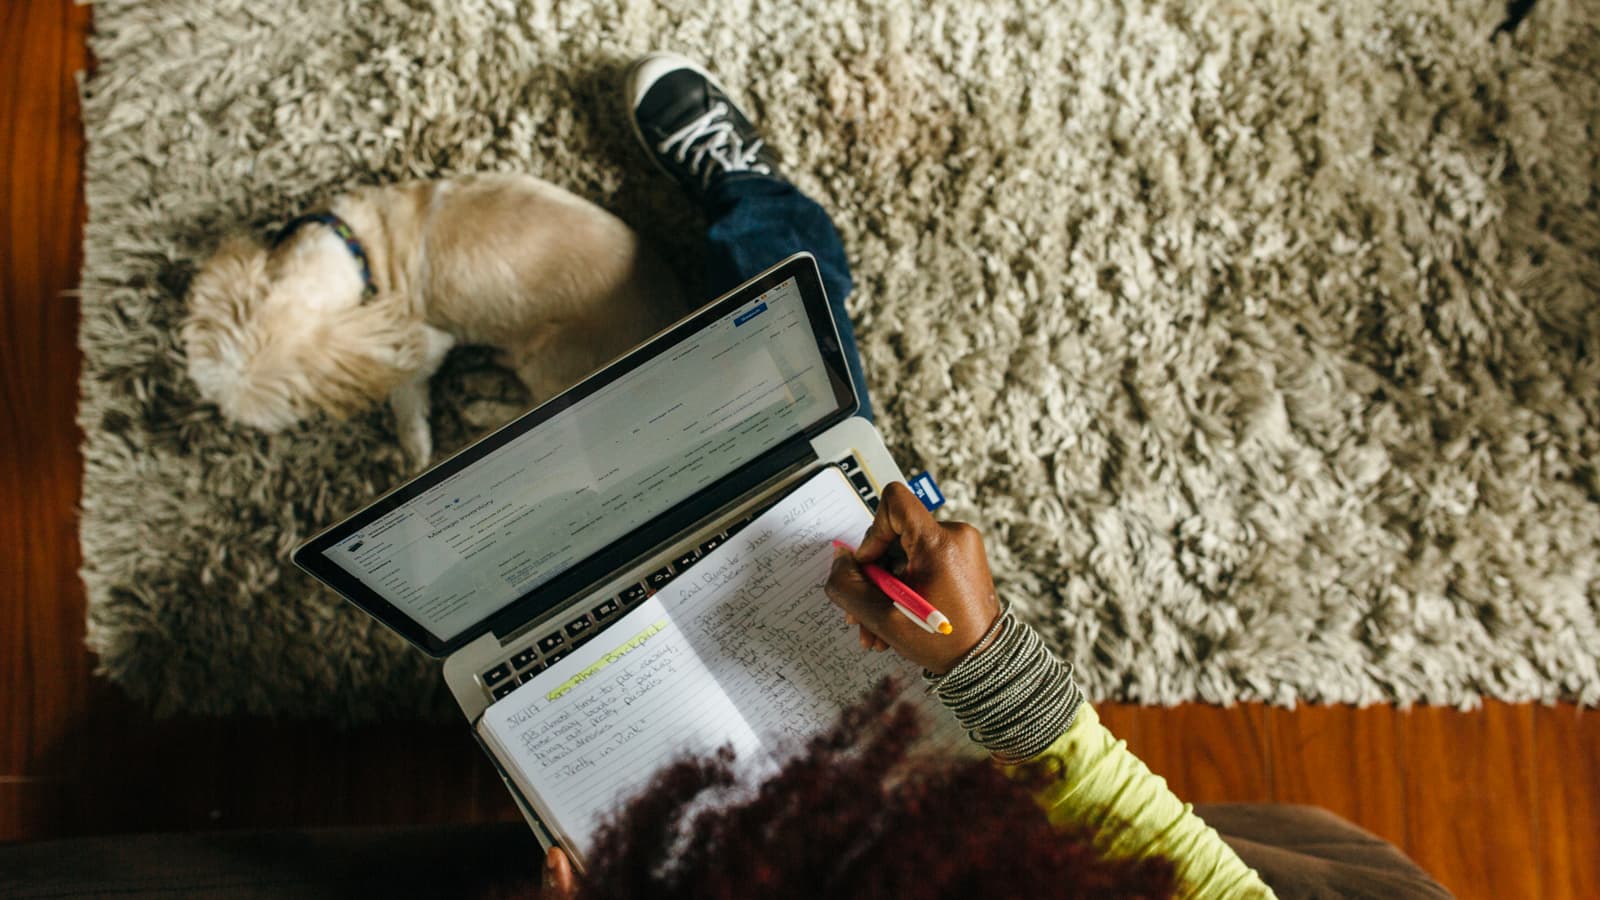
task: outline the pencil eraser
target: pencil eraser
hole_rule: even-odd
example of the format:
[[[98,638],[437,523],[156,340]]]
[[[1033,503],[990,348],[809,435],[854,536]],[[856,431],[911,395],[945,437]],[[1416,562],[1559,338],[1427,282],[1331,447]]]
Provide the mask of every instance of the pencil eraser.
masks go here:
[[[908,483],[914,493],[929,512],[937,509],[945,503],[945,498],[939,490],[932,476],[924,472],[911,477]]]

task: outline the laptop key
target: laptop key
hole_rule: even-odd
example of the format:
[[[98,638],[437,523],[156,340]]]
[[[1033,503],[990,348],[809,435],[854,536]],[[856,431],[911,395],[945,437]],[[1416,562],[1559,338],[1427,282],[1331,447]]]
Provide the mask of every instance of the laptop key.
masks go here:
[[[726,538],[722,535],[715,535],[699,545],[700,554],[708,554],[713,550],[724,542]]]
[[[484,686],[491,687],[502,681],[512,673],[509,664],[505,663],[501,663],[481,675]]]
[[[518,684],[526,683],[534,678],[540,672],[546,667],[541,664],[536,665],[520,674]]]
[[[502,699],[516,689],[519,683],[514,679],[492,689],[492,695],[495,700]]]
[[[564,638],[559,632],[555,632],[540,638],[537,645],[540,653],[547,653],[564,643]]]
[[[650,588],[657,589],[663,587],[671,581],[676,574],[667,565],[647,576],[646,581]]]
[[[624,605],[631,605],[644,598],[648,595],[649,589],[647,585],[641,582],[624,589],[621,593],[618,598]]]
[[[570,637],[576,637],[582,634],[586,631],[593,625],[593,621],[586,615],[568,623],[565,627],[566,634]]]
[[[674,564],[675,568],[680,571],[691,566],[701,558],[701,552],[696,549],[692,549],[677,558]]]
[[[544,662],[546,667],[553,665],[570,654],[572,649],[568,648],[546,656]]]
[[[512,663],[516,669],[520,670],[525,668],[535,660],[535,648],[530,646],[512,657]]]
[[[853,454],[845,457],[839,461],[839,466],[848,474],[860,470],[860,465],[858,460]]]
[[[591,613],[596,620],[602,620],[615,614],[621,610],[621,601],[617,598],[613,598],[605,601],[601,604],[593,609]]]

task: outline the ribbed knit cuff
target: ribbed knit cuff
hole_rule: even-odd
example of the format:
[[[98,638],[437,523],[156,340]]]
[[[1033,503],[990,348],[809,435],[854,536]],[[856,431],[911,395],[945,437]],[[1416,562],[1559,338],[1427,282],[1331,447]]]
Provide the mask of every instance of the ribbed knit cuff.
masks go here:
[[[1072,667],[1055,656],[1032,627],[1015,619],[1008,606],[973,651],[942,676],[924,672],[924,682],[968,732],[970,737],[1005,763],[1020,763],[1040,754],[1071,726],[1084,697],[1072,678]]]

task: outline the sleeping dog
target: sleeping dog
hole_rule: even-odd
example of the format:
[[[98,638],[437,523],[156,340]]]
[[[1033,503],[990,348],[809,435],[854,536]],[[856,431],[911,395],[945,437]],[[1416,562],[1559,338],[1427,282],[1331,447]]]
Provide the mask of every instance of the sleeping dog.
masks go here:
[[[687,312],[671,273],[623,222],[591,203],[530,175],[479,175],[456,179],[360,189],[339,197],[328,210],[292,221],[270,245],[242,236],[228,237],[192,280],[182,333],[191,377],[202,395],[231,420],[269,432],[281,430],[319,411],[342,417],[387,397],[394,412],[401,446],[415,467],[425,467],[433,453],[428,418],[428,381],[456,343],[493,345],[538,402],[553,396]]]

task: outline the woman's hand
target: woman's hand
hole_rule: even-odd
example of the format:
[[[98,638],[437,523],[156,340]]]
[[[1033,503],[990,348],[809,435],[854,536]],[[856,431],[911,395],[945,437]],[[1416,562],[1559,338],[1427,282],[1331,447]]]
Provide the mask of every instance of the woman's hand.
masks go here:
[[[577,895],[577,881],[569,859],[564,851],[557,847],[552,847],[547,853],[542,887],[539,894],[539,900],[573,900]]]
[[[891,648],[907,659],[938,675],[946,672],[979,641],[1000,612],[981,535],[970,524],[937,522],[906,485],[896,482],[885,487],[874,521],[854,554],[839,551],[825,588],[829,599],[845,611],[847,623],[860,625],[863,648]],[[868,580],[860,565],[871,562],[889,570],[951,620],[952,634],[929,633],[898,611],[886,595]]]

